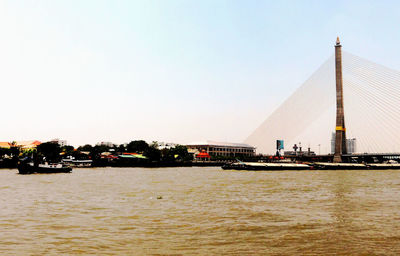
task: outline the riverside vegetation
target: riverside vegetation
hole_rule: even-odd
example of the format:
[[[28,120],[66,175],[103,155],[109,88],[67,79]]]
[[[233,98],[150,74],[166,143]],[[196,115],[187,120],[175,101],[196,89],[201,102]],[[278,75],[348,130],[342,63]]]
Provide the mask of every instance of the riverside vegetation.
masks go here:
[[[125,167],[130,166],[152,167],[171,166],[190,166],[194,164],[194,157],[193,153],[189,153],[187,147],[183,145],[178,145],[168,148],[159,148],[159,144],[155,141],[149,144],[143,140],[135,140],[126,144],[102,145],[97,145],[93,146],[89,144],[84,145],[76,148],[70,145],[62,146],[54,142],[46,142],[39,145],[33,149],[23,149],[15,145],[15,143],[10,143],[10,148],[0,148],[0,168],[15,168],[20,157],[36,155],[50,162],[58,162],[62,159],[92,160],[92,166],[96,167],[107,166]],[[238,157],[229,156],[225,157],[219,156],[212,156],[210,160],[214,163],[234,160]],[[204,166],[211,163],[203,162]],[[202,163],[197,162],[197,165],[202,165]]]

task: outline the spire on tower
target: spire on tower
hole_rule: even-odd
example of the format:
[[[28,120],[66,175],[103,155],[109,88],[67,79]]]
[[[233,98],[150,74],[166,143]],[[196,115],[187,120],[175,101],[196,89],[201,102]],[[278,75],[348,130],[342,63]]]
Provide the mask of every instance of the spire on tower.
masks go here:
[[[338,37],[337,35],[336,45],[340,45],[339,35]]]

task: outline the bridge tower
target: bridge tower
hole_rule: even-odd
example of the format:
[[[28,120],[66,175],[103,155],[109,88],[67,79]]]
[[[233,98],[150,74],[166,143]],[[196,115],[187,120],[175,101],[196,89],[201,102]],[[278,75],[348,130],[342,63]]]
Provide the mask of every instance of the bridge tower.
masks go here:
[[[342,162],[342,154],[347,154],[346,141],[346,133],[344,116],[343,95],[343,90],[342,67],[342,58],[341,45],[338,36],[337,38],[335,48],[335,59],[336,81],[336,124],[335,147],[335,151],[334,155],[333,162],[337,163]]]

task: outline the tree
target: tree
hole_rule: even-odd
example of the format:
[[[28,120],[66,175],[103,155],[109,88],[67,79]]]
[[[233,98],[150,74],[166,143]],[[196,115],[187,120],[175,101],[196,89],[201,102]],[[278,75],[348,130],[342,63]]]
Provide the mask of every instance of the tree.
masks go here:
[[[134,141],[130,141],[132,142],[128,143],[127,148],[126,146],[128,152],[135,153],[142,153],[146,151],[149,147],[149,146],[145,141],[141,140],[138,140]]]
[[[178,145],[175,146],[175,147],[168,149],[164,149],[163,152],[163,157],[164,161],[169,161],[167,162],[176,161],[188,161],[192,160],[192,156],[189,154],[186,146]]]
[[[10,157],[11,153],[11,150],[8,148],[0,148],[0,158],[4,156],[5,155],[9,155]]]
[[[46,157],[46,161],[47,160],[51,162],[58,162],[60,159],[60,155],[61,149],[59,144],[58,143],[50,142],[45,142],[47,143],[43,143],[37,146],[37,151],[39,156]]]
[[[74,147],[69,145],[68,145],[61,147],[61,151],[63,152],[67,155],[72,155],[72,154],[74,151]]]
[[[93,148],[93,146],[89,144],[86,144],[83,146],[78,147],[78,150],[81,151],[86,151],[91,152]]]
[[[158,147],[158,143],[156,146],[154,143],[146,149],[143,154],[151,161],[160,161],[161,157],[161,151],[156,147]]]
[[[125,144],[122,144],[118,146],[116,150],[118,152],[122,153],[126,151],[126,149],[124,145]]]

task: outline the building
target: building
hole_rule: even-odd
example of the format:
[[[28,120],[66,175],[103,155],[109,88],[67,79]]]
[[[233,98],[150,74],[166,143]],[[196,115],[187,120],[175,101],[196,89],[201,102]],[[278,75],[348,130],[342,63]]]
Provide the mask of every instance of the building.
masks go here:
[[[230,143],[224,142],[206,141],[204,142],[199,142],[191,143],[186,145],[189,153],[193,153],[196,155],[200,153],[200,152],[204,152],[208,154],[212,157],[213,156],[245,156],[250,157],[256,155],[256,148],[250,145],[241,143]]]
[[[352,154],[356,152],[357,151],[356,144],[356,138],[351,138],[353,139],[347,139],[346,142],[347,149],[347,153]]]
[[[54,138],[56,139],[52,139],[50,142],[59,144],[61,147],[65,146],[67,145],[67,141],[65,140],[61,140],[58,138]]]
[[[112,147],[115,145],[111,142],[100,142],[95,145],[99,146],[103,146]]]
[[[170,149],[175,147],[179,144],[174,143],[164,142],[157,142],[157,145],[158,149],[162,150],[163,149]]]
[[[356,138],[351,138],[353,139],[346,139],[346,146],[347,152],[348,154],[352,154],[356,152],[357,152],[357,142]],[[335,150],[335,141],[336,141],[335,137],[335,133],[332,133],[331,144],[331,153],[334,154]]]
[[[309,146],[306,151],[304,151],[301,145],[301,143],[300,141],[298,147],[297,144],[294,144],[293,149],[293,151],[284,151],[284,156],[314,156],[316,155],[314,151],[311,151],[311,149]]]
[[[307,151],[284,151],[284,156],[316,156],[316,153],[309,148],[308,147]]]

